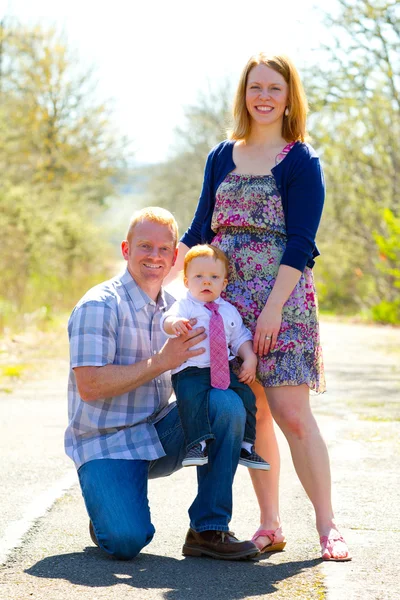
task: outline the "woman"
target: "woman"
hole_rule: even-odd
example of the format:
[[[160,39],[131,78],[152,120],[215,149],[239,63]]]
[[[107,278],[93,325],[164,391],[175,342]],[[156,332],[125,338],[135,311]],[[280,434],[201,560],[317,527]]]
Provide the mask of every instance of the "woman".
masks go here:
[[[298,73],[288,57],[259,54],[249,60],[241,75],[233,107],[234,125],[229,138],[211,151],[206,164],[203,187],[193,222],[181,240],[175,273],[180,269],[186,252],[194,244],[207,242],[219,247],[228,255],[230,261],[229,282],[224,297],[235,305],[254,337],[254,349],[258,356],[257,382],[252,387],[257,397],[257,452],[271,463],[271,472],[252,472],[251,476],[261,510],[260,527],[252,539],[262,552],[282,550],[285,545],[278,506],[279,456],[272,418],[278,423],[289,443],[296,472],[315,509],[316,525],[320,538],[322,558],[326,560],[351,560],[346,544],[336,527],[331,502],[331,482],[328,452],[310,408],[309,391],[324,392],[325,383],[317,317],[317,305],[312,270],[314,259],[319,253],[314,242],[324,202],[324,182],[319,160],[312,147],[305,143],[307,102]]]

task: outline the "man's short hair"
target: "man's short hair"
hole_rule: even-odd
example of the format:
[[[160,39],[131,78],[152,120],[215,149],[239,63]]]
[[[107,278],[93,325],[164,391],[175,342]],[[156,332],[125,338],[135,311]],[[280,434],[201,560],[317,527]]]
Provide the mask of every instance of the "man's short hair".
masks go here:
[[[215,261],[219,260],[224,263],[225,269],[225,276],[228,277],[229,262],[228,258],[224,252],[220,249],[212,245],[208,244],[202,245],[195,245],[189,250],[185,256],[184,263],[184,276],[187,277],[187,271],[188,267],[192,260],[196,258],[209,257],[213,258]]]
[[[159,207],[147,207],[137,211],[132,215],[127,234],[126,239],[130,242],[135,228],[137,224],[147,221],[164,225],[169,226],[172,232],[175,246],[177,245],[178,239],[178,226],[175,217],[166,209]]]

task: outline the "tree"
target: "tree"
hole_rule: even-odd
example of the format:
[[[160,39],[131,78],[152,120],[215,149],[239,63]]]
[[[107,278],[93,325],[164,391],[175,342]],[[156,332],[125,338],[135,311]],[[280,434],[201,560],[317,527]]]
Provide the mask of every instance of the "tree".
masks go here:
[[[182,127],[176,129],[176,136],[175,146],[172,157],[156,169],[152,168],[148,169],[147,173],[149,180],[146,197],[147,203],[163,206],[175,214],[182,232],[190,223],[194,213],[202,186],[205,162],[208,152],[220,141],[226,137],[225,130],[229,122],[230,93],[231,87],[226,81],[219,90],[214,91],[208,90],[208,94],[203,93],[199,96],[197,105],[188,107],[185,112],[185,121]]]
[[[400,206],[399,182],[400,148],[400,3],[396,1],[339,0],[340,12],[337,16],[327,16],[327,23],[336,43],[325,49],[329,68],[311,68],[307,86],[314,116],[310,120],[314,143],[320,148],[326,174],[328,194],[325,214],[319,237],[319,243],[326,258],[322,263],[322,281],[327,283],[322,299],[332,307],[342,304],[351,308],[370,308],[384,297],[391,303],[397,294],[387,273],[380,268],[380,253],[376,240],[386,232],[385,210],[392,210],[394,216],[399,216]],[[332,275],[337,283],[332,285]]]
[[[66,183],[73,185],[89,201],[102,202],[112,188],[111,177],[120,165],[122,145],[110,128],[110,111],[105,103],[99,103],[94,100],[95,82],[92,72],[80,73],[75,60],[70,54],[67,47],[54,30],[44,30],[38,27],[33,29],[16,27],[6,32],[3,43],[3,96],[1,105],[3,121],[13,126],[7,127],[0,157],[1,162],[7,165],[9,175],[13,183],[30,181],[60,188]]]
[[[382,268],[382,252],[379,240],[390,235],[391,226],[387,218],[388,209],[395,219],[400,218],[400,2],[396,0],[338,0],[338,14],[326,16],[327,27],[334,41],[324,49],[324,61],[310,67],[306,73],[305,81],[311,108],[309,123],[312,139],[323,161],[328,191],[325,211],[317,242],[322,251],[316,270],[322,307],[339,312],[369,310],[381,303],[382,299],[396,307],[398,292],[390,268]],[[185,126],[178,132],[179,143],[171,159],[148,173],[149,180],[148,201],[166,206],[175,213],[181,226],[186,227],[192,218],[202,183],[205,158],[211,147],[223,138],[222,127],[226,122],[230,103],[229,85],[223,85],[224,93],[216,93],[200,98],[197,106],[187,110]],[[391,256],[398,256],[391,245]]]
[[[386,227],[386,235],[375,235],[375,239],[380,253],[379,257],[380,261],[378,268],[384,273],[386,280],[390,282],[393,293],[381,301],[373,307],[372,312],[376,320],[394,324],[400,322],[400,222],[400,218],[395,216],[389,208],[384,210],[384,220]]]
[[[2,262],[0,274],[5,284],[0,292],[0,312],[18,312],[35,309],[43,304],[60,306],[64,303],[70,305],[100,272],[104,275],[107,245],[95,224],[98,212],[112,192],[125,161],[125,141],[114,132],[108,104],[96,101],[93,72],[81,73],[63,40],[52,30],[21,27],[18,23],[0,30],[1,65],[0,120],[0,189],[2,244]]]

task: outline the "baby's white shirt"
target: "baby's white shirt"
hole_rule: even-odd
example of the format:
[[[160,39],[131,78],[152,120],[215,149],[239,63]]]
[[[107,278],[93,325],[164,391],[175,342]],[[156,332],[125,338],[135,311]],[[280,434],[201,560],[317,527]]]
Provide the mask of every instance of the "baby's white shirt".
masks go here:
[[[201,355],[191,358],[180,366],[171,372],[176,373],[190,366],[195,366],[201,368],[210,367],[209,327],[211,311],[205,307],[205,303],[198,300],[193,297],[190,292],[186,292],[186,295],[181,299],[175,302],[163,315],[161,319],[161,327],[164,331],[164,322],[166,318],[171,316],[189,319],[195,318],[197,321],[195,328],[204,327],[208,337],[197,345],[192,349],[203,347],[206,351]],[[219,297],[215,301],[218,305],[220,313],[223,319],[227,345],[228,360],[232,360],[236,356],[241,345],[246,341],[252,340],[252,336],[250,332],[244,325],[241,316],[237,310],[233,305]],[[177,336],[166,334],[167,336],[172,338]]]

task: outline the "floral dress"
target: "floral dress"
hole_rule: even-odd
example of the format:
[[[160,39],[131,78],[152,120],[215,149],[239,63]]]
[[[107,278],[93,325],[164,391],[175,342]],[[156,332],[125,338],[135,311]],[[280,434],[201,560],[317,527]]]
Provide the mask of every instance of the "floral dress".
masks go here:
[[[245,324],[254,336],[257,319],[265,305],[274,284],[287,240],[284,214],[280,196],[273,175],[255,176],[229,173],[218,188],[211,226],[216,235],[211,243],[227,253],[230,265],[227,288],[222,296],[237,308]],[[281,327],[274,350],[258,360],[257,379],[265,387],[306,384],[317,392],[325,392],[325,379],[319,333],[317,300],[312,270],[306,267],[283,309]],[[278,156],[284,160],[285,153]]]

